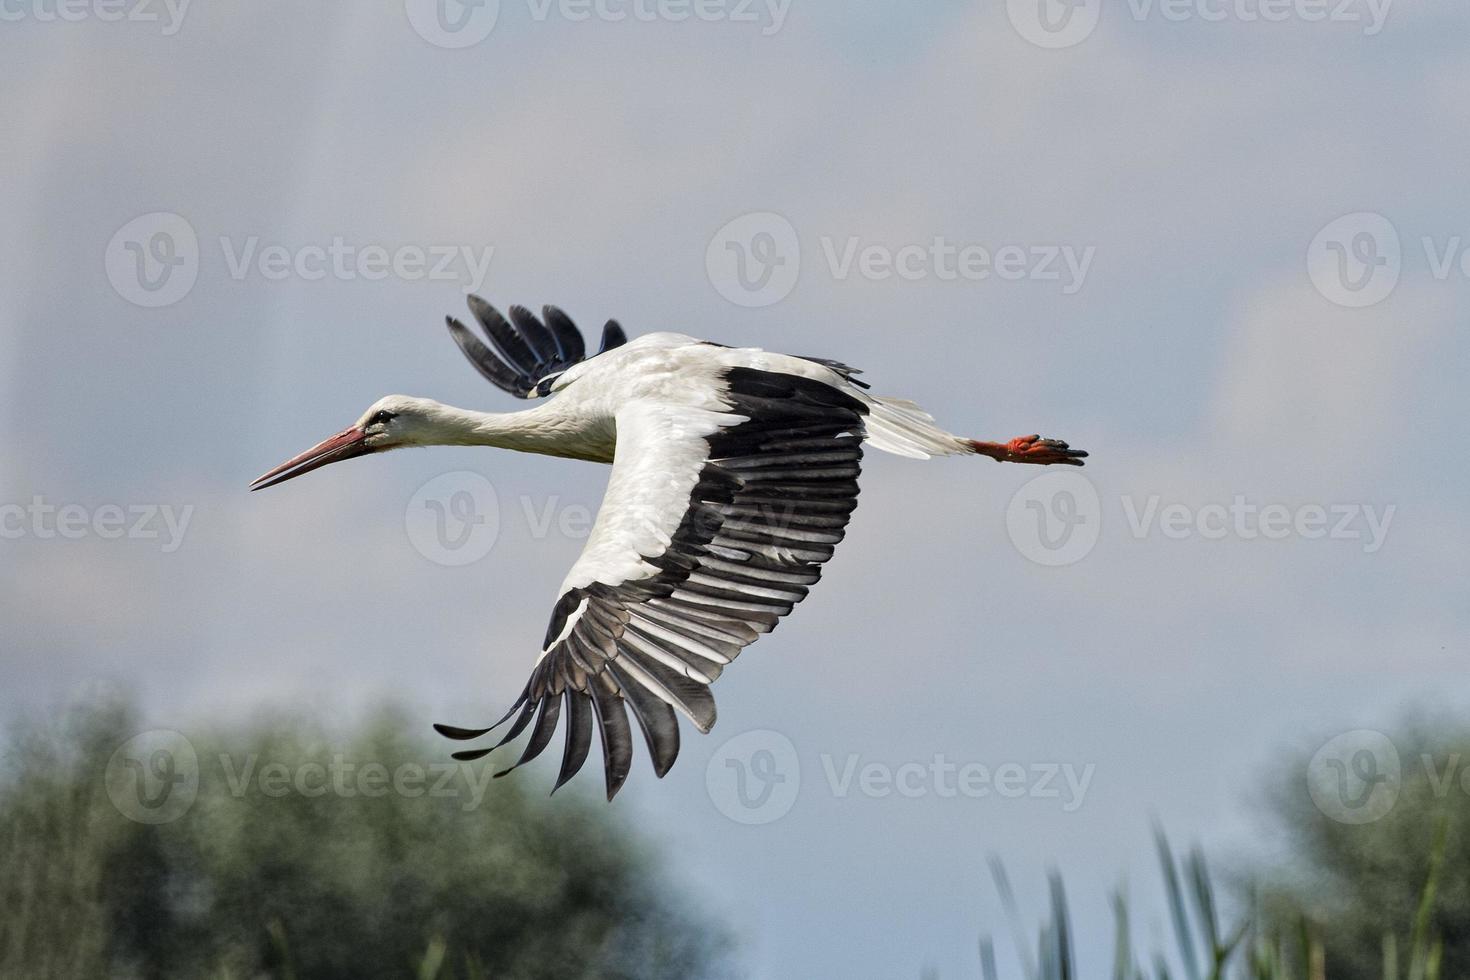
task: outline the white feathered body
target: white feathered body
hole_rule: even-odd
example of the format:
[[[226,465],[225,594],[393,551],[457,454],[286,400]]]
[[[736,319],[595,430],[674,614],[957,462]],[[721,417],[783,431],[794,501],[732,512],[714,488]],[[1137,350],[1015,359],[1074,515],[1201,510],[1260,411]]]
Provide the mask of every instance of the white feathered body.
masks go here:
[[[606,463],[614,462],[618,413],[636,400],[687,411],[688,426],[699,429],[701,413],[725,414],[723,374],[731,368],[746,368],[799,376],[828,384],[868,406],[866,443],[876,449],[913,458],[969,453],[968,441],[936,426],[932,417],[911,401],[874,395],[834,369],[816,361],[755,348],[726,347],[669,331],[643,335],[622,346],[567,369],[551,389],[555,396],[544,405],[519,414],[524,431],[544,430],[545,445],[509,447]]]

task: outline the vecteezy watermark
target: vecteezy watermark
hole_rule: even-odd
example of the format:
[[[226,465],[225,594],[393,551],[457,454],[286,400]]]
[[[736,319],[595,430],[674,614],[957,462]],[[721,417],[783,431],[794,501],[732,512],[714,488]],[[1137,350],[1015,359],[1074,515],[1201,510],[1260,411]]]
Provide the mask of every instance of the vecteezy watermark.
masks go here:
[[[1363,824],[1379,820],[1393,808],[1401,792],[1402,768],[1400,756],[1392,740],[1382,732],[1360,729],[1341,734],[1328,741],[1315,753],[1308,765],[1306,775],[1308,791],[1314,803],[1323,814],[1340,823]]]
[[[911,761],[895,765],[877,761],[862,762],[858,754],[847,754],[839,764],[835,756],[823,754],[821,759],[829,790],[835,798],[846,799],[855,793],[871,800],[896,796],[908,799],[927,797],[981,799],[992,797],[1003,799],[1057,799],[1063,811],[1071,814],[1082,806],[1096,770],[1095,762],[1078,767],[1075,763],[1003,763],[994,766],[972,761],[963,763],[950,760],[942,753],[937,753],[925,762]]]
[[[463,799],[462,810],[469,812],[480,807],[492,778],[492,767],[458,762],[424,764],[406,761],[390,768],[382,762],[349,758],[345,753],[334,753],[329,760],[284,762],[264,760],[255,752],[242,755],[223,753],[207,761],[218,767],[218,776],[229,797],[238,801],[253,794],[273,800],[295,795],[306,799],[330,796],[341,799],[394,797]],[[156,730],[142,733],[119,746],[110,759],[104,775],[107,792],[116,809],[128,819],[149,824],[169,823],[183,817],[196,801],[200,788],[203,765],[190,740],[174,730]]]
[[[1096,764],[1010,762],[992,765],[974,761],[956,761],[939,752],[928,759],[893,764],[879,760],[865,760],[857,753],[819,755],[824,791],[836,800],[859,798],[867,800],[936,798],[1057,800],[1063,811],[1071,814],[1082,806],[1096,771]],[[715,752],[706,767],[706,789],[714,806],[737,824],[756,825],[771,823],[790,812],[802,789],[802,766],[795,746],[788,737],[770,730],[755,730],[732,737]]]
[[[243,237],[220,236],[217,240],[226,273],[232,281],[245,281],[254,277],[271,283],[292,279],[308,282],[325,280],[377,282],[392,278],[407,282],[454,282],[470,293],[479,290],[487,278],[495,250],[493,245],[435,244],[401,244],[393,246],[352,243],[337,235],[325,241],[291,245],[263,241],[257,234]],[[129,221],[113,235],[105,254],[107,276],[120,297],[145,308],[168,306],[184,298],[196,283],[202,256],[197,235],[188,221],[173,212],[154,212]]]
[[[488,556],[498,540],[503,518],[500,500],[494,485],[483,475],[469,471],[457,471],[436,476],[416,491],[405,508],[405,527],[410,543],[419,554],[437,564],[454,567],[471,564]],[[578,541],[589,537],[595,518],[592,508],[582,503],[565,503],[557,493],[544,497],[520,496],[518,512],[532,538],[538,541],[554,535]]]
[[[1391,738],[1378,730],[1360,729],[1341,734],[1329,740],[1314,754],[1307,767],[1306,780],[1310,798],[1324,815],[1337,822],[1356,825],[1376,822],[1389,814],[1401,796],[1403,784],[1411,778],[1413,763],[1417,761],[1430,794],[1435,800],[1444,800],[1455,790],[1470,798],[1470,766],[1460,752],[1437,756],[1430,752],[1421,752],[1416,759],[1404,760]]]
[[[1062,295],[1074,295],[1083,287],[1096,253],[1096,245],[1076,246],[1068,244],[1005,244],[997,246],[952,242],[941,235],[924,242],[913,242],[894,246],[877,242],[863,243],[857,235],[838,240],[830,236],[822,236],[821,245],[831,277],[840,281],[856,277],[877,282],[899,279],[910,283],[923,280],[981,282],[993,279],[1010,282],[1028,281],[1057,283]]]
[[[758,29],[761,36],[770,36],[782,29],[792,0],[525,0],[527,14],[534,23],[543,23],[553,18],[572,23],[595,21],[606,23],[639,22],[683,23],[688,21],[750,25]],[[501,0],[405,0],[406,13],[413,28],[424,40],[443,48],[464,48],[481,42],[492,32],[499,18]]]
[[[110,758],[104,773],[105,788],[113,805],[123,816],[140,823],[159,824],[171,822],[183,816],[195,802],[199,787],[199,766],[197,754],[188,739],[176,731],[160,729],[141,733],[120,745]]]
[[[348,759],[344,753],[336,753],[326,762],[313,761],[288,763],[261,760],[257,754],[251,753],[238,758],[231,754],[222,754],[216,759],[231,798],[241,799],[252,793],[276,799],[294,795],[309,798],[332,796],[340,799],[397,797],[406,798],[442,798],[465,799],[462,808],[466,813],[479,807],[493,776],[493,769],[487,763],[477,766],[460,762],[421,763],[403,762],[390,768],[381,762]]]
[[[712,756],[706,767],[706,788],[711,801],[720,812],[734,822],[747,825],[758,825],[770,823],[786,815],[795,804],[801,785],[801,765],[796,749],[790,739],[780,733],[768,730],[754,730],[735,736],[724,743]]]
[[[1182,541],[1195,537],[1213,542],[1226,539],[1283,541],[1289,538],[1361,542],[1364,554],[1373,554],[1381,549],[1397,509],[1396,503],[1379,506],[1371,503],[1305,504],[1292,507],[1279,503],[1257,503],[1238,493],[1230,503],[1163,503],[1161,495],[1155,494],[1140,499],[1127,494],[1119,499],[1130,533],[1139,540],[1151,536],[1155,530],[1169,540]]]
[[[188,504],[177,507],[171,504],[103,504],[91,509],[78,504],[53,504],[37,494],[27,503],[0,503],[0,540],[18,540],[23,538],[76,540],[91,537],[107,540],[130,540],[161,541],[161,551],[167,555],[176,552],[182,544],[194,512],[194,505]]]
[[[1078,473],[1060,469],[1033,478],[1016,491],[1007,506],[1006,521],[1008,534],[1013,544],[1025,557],[1038,564],[1053,567],[1069,565],[1081,560],[1094,548],[1101,534],[1101,501],[1093,483]]]
[[[423,39],[441,48],[454,49],[469,47],[481,42],[493,31],[499,15],[500,0],[405,0],[405,11],[411,26]]]
[[[1102,0],[1006,0],[1007,15],[1013,27],[1020,36],[1038,47],[1053,49],[1072,47],[1087,39],[1097,27],[1101,16]]]
[[[799,238],[795,228],[785,217],[773,212],[751,212],[727,222],[711,239],[706,250],[706,271],[712,285],[727,300],[743,307],[764,307],[783,300],[794,288],[800,275],[801,253]]]
[[[255,275],[272,283],[294,278],[306,281],[320,281],[326,279],[380,281],[391,278],[407,282],[458,282],[470,293],[479,290],[487,277],[495,246],[401,244],[391,248],[375,244],[357,245],[335,235],[329,242],[289,246],[277,243],[261,245],[258,235],[237,241],[223,235],[218,240],[230,278],[241,282]]]
[[[405,510],[405,525],[410,542],[421,555],[438,564],[457,567],[479,561],[491,553],[502,527],[519,519],[533,540],[543,540],[552,536],[579,541],[589,537],[595,525],[595,509],[584,503],[566,500],[560,495],[520,495],[515,505],[503,504],[493,484],[479,472],[459,471],[437,476],[419,488],[410,499]],[[643,523],[654,538],[672,532],[667,512],[651,505],[626,508],[619,519],[626,524]],[[789,527],[798,518],[798,508],[790,502],[761,504],[758,511],[765,524],[775,527]],[[690,517],[696,530],[707,526],[712,535],[724,518],[714,511]]]
[[[1124,495],[1117,497],[1121,524],[1138,541],[1157,537],[1170,541],[1202,540],[1281,541],[1289,539],[1360,542],[1363,554],[1375,554],[1382,548],[1397,510],[1397,504],[1349,503],[1311,503],[1292,505],[1254,500],[1244,494],[1234,494],[1229,502],[1166,501],[1162,494]],[[1006,514],[1007,533],[1018,552],[1035,563],[1054,567],[1074,564],[1090,553],[1100,539],[1103,503],[1091,481],[1077,472],[1045,473],[1023,484],[1010,499]]]
[[[500,504],[493,484],[481,474],[468,471],[457,471],[438,476],[419,488],[409,500],[405,513],[405,528],[410,542],[419,553],[434,563],[451,567],[460,567],[480,560],[489,554],[498,538],[500,526]]]
[[[109,281],[122,298],[138,306],[154,308],[172,305],[188,294],[197,279],[200,255],[196,232],[185,218],[172,212],[152,212],[133,219],[117,230],[106,247],[104,265]]]
[[[191,0],[0,0],[0,22],[18,22],[28,20],[44,23],[61,22],[73,23],[89,20],[104,22],[162,23],[162,36],[172,36],[178,33]]]
[[[988,281],[1053,283],[1062,294],[1072,296],[1083,288],[1097,251],[1093,245],[962,242],[938,234],[926,240],[894,243],[868,240],[856,235],[821,235],[818,242],[825,272],[835,281],[906,282],[927,281],[979,283]],[[731,302],[744,307],[767,307],[787,297],[795,286],[803,263],[800,236],[789,220],[772,212],[752,212],[729,221],[712,236],[706,251],[706,272],[716,291]]]
[[[1404,266],[1404,252],[1398,229],[1386,216],[1376,212],[1357,212],[1334,219],[1321,229],[1308,245],[1307,270],[1313,285],[1328,300],[1343,307],[1360,308],[1375,305],[1388,297],[1400,282]],[[1456,278],[1470,283],[1470,249],[1463,234],[1421,235],[1419,241],[1430,276],[1441,283]]]
[[[1134,22],[1161,21],[1168,23],[1240,24],[1321,23],[1361,25],[1363,36],[1376,36],[1382,31],[1395,0],[1128,0],[1122,5],[1107,4],[1110,9],[1123,9]],[[1038,47],[1053,49],[1070,48],[1085,41],[1097,28],[1104,5],[1103,0],[1007,0],[1007,15],[1017,34]]]
[[[1375,305],[1388,297],[1397,285],[1402,271],[1402,249],[1397,229],[1385,216],[1372,212],[1357,212],[1337,218],[1321,229],[1309,244],[1307,252],[1308,274],[1314,286],[1325,298],[1343,307],[1360,308]]]

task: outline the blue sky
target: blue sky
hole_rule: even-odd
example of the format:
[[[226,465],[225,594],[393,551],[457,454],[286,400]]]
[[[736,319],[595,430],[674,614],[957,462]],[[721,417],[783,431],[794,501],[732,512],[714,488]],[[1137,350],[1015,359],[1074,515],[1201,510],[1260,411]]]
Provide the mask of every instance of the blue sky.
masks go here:
[[[1398,0],[1372,35],[1367,0],[1343,8],[1361,19],[1312,21],[1309,1],[1277,23],[1249,17],[1258,4],[1109,5],[1076,45],[1044,49],[1026,38],[1034,2],[844,5],[792,0],[778,24],[768,5],[710,5],[711,20],[573,18],[581,8],[503,0],[489,34],[460,49],[427,31],[418,0],[372,12],[285,4],[187,5],[178,19],[106,21],[96,3],[69,22],[26,0],[0,26],[7,178],[0,186],[0,401],[7,437],[0,453],[5,709],[37,708],[117,680],[140,692],[151,724],[177,728],[301,699],[343,716],[390,694],[422,707],[425,722],[497,716],[522,685],[562,576],[579,549],[578,508],[595,509],[606,475],[598,466],[461,449],[401,453],[333,468],[263,495],[243,492],[252,476],[351,421],[379,395],[399,391],[490,411],[516,408],[469,369],[442,330],[442,314],[463,311],[465,252],[490,262],[480,291],[494,303],[561,304],[588,330],[615,316],[634,334],[658,328],[851,362],[881,391],[917,399],[954,430],[991,440],[1038,430],[1092,450],[1085,483],[1068,488],[1094,543],[1065,564],[1037,541],[1042,516],[1052,541],[1073,514],[1028,468],[869,456],[861,508],[820,590],[719,681],[720,723],[659,783],[641,760],[617,804],[663,842],[672,873],[740,932],[751,976],[976,976],[975,934],[1004,928],[983,859],[1003,855],[1037,915],[1044,868],[1066,870],[1084,939],[1103,945],[1107,891],[1124,875],[1145,905],[1152,892],[1148,818],[1223,855],[1262,847],[1259,790],[1282,750],[1389,723],[1410,705],[1465,706],[1467,528],[1462,515],[1470,223],[1464,10]],[[827,772],[930,764],[938,754],[955,764],[1093,773],[1078,806],[1028,789],[1019,797],[868,792]],[[457,568],[434,562],[407,527],[429,481],[469,470],[494,486],[498,535],[483,558]],[[789,814],[747,826],[716,806],[728,751],[789,746],[800,764]],[[757,214],[756,230],[795,236],[784,294],[741,305],[710,256],[730,221]],[[179,216],[195,239],[193,285],[166,306],[126,274],[161,213]],[[408,267],[381,277],[312,272],[335,239],[354,253],[456,255],[447,279]],[[945,276],[938,239],[957,249],[1019,250],[1018,276]],[[1279,540],[1218,515],[1237,501],[1287,513]],[[75,505],[89,529],[66,538],[28,508]],[[107,507],[155,520],[156,537],[105,533]],[[1358,535],[1314,531],[1315,507]],[[1070,293],[1065,255],[1092,257]],[[831,260],[870,248],[869,272]],[[906,248],[912,277],[880,271]],[[286,257],[283,277],[261,256],[272,245]],[[518,776],[551,782],[553,761]],[[189,522],[172,541],[163,510]]]

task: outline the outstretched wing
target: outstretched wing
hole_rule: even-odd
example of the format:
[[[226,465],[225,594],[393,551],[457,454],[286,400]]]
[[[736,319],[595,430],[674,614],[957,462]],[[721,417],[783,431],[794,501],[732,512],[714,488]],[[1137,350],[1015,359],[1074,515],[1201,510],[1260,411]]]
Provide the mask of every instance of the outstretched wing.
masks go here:
[[[571,319],[557,307],[546,305],[542,312],[544,322],[522,306],[510,306],[508,320],[494,307],[476,295],[469,295],[468,306],[490,343],[488,347],[456,318],[446,317],[450,333],[464,354],[485,378],[516,397],[531,398],[547,394],[537,388],[586,357],[583,338]],[[603,330],[599,354],[626,343],[627,337],[616,320],[609,320]]]
[[[455,758],[477,759],[531,728],[531,736],[513,769],[541,755],[565,715],[566,742],[557,788],[579,771],[588,756],[594,726],[600,732],[609,800],[628,776],[634,750],[626,706],[642,729],[657,776],[668,772],[679,751],[678,711],[707,733],[717,716],[709,686],[744,647],[774,627],[816,584],[856,505],[866,406],[820,381],[737,367],[723,373],[725,412],[633,400],[618,411],[616,453],[608,490],[585,549],[563,584],[541,655],[520,698],[500,722],[515,718],[504,738],[494,747],[457,753]],[[435,726],[449,738],[474,739],[495,728],[472,730]]]

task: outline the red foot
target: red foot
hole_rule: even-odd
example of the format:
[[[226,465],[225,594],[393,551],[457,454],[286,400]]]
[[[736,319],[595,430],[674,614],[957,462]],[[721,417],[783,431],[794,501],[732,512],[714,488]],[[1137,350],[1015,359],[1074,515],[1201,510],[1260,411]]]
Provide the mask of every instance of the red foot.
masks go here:
[[[1065,441],[1050,439],[1042,439],[1039,435],[1034,434],[1015,438],[1005,444],[972,440],[971,444],[976,452],[1002,462],[1012,462],[1042,465],[1056,464],[1082,466],[1084,458],[1089,455],[1086,451],[1071,449]]]

